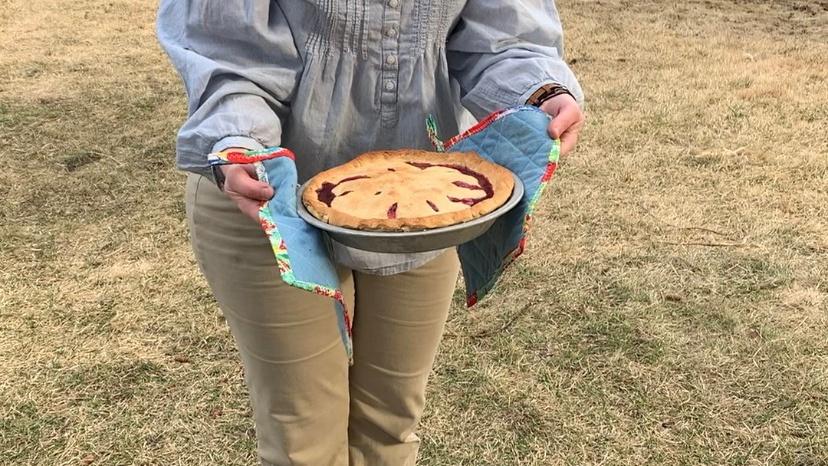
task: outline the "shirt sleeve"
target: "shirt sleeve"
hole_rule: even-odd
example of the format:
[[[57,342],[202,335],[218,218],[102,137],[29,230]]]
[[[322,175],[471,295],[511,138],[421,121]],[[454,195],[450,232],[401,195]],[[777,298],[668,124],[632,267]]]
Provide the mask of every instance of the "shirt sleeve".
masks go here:
[[[178,132],[176,147],[179,168],[212,177],[207,159],[207,153],[229,147],[256,148],[279,145],[281,138],[281,120],[285,117],[302,65],[289,25],[278,2],[271,0],[161,0],[157,21],[157,38],[184,82],[188,98],[188,118]]]
[[[583,92],[575,76],[563,59],[563,33],[558,13],[553,0],[468,0],[447,42],[447,56],[450,74],[460,85],[462,104],[478,118],[507,107],[524,104],[531,94],[545,84],[554,83],[566,87],[582,106],[584,98]]]

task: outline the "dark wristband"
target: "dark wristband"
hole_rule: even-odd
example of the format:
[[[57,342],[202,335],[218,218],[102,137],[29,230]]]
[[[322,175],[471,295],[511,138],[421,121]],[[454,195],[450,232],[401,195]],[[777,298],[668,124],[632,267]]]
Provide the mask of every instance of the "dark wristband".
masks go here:
[[[220,169],[221,165],[212,165],[211,168],[213,176],[215,183],[220,190],[224,191],[225,176],[222,170]]]
[[[533,106],[540,107],[543,103],[552,98],[564,94],[570,95],[574,98],[569,90],[558,84],[551,83],[542,86],[531,95],[527,100],[526,104]]]

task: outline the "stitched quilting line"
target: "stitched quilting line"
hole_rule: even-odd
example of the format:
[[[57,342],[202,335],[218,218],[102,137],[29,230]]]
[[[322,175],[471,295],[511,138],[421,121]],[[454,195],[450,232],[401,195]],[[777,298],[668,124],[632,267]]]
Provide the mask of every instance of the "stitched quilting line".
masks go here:
[[[455,150],[467,150],[460,141],[477,149],[478,153],[487,154],[503,150],[502,144],[508,144],[517,153],[525,153],[529,155],[513,162],[522,164],[516,168],[523,173],[529,164],[534,165],[529,170],[539,181],[533,192],[528,191],[518,207],[526,208],[520,230],[520,236],[515,246],[503,256],[498,265],[494,266],[494,262],[490,261],[488,268],[483,264],[476,264],[472,261],[466,261],[466,266],[479,276],[486,277],[487,270],[493,268],[492,274],[486,282],[475,287],[467,289],[467,306],[471,307],[492,290],[506,268],[524,252],[529,225],[534,208],[544,189],[553,175],[559,156],[559,140],[552,141],[545,158],[546,167],[534,161],[534,156],[540,155],[546,146],[542,144],[527,151],[518,147],[510,138],[503,137],[504,114],[496,114],[491,116],[462,135],[450,141]],[[518,115],[512,119],[523,130],[537,135],[540,131]],[[460,249],[473,248],[477,250],[479,257],[491,257],[481,250],[479,239],[460,246]],[[510,114],[521,111],[541,112],[533,107],[513,109],[502,113]],[[484,129],[489,129],[482,141],[476,141],[473,136]],[[471,274],[464,271],[468,283]],[[493,139],[490,135],[496,132],[498,137]],[[514,131],[513,127],[505,129]],[[545,126],[543,130],[546,137]]]
[[[529,204],[523,225],[522,234],[517,246],[507,254],[489,280],[475,289],[471,293],[467,293],[467,307],[471,307],[486,296],[495,286],[499,279],[508,267],[521,255],[525,252],[528,231],[534,206],[551,177],[550,173],[548,178],[540,185],[533,199]],[[554,172],[556,164],[550,164],[551,168],[548,173]],[[481,272],[478,267],[478,275],[485,275],[485,272]],[[481,248],[477,247],[478,251]]]

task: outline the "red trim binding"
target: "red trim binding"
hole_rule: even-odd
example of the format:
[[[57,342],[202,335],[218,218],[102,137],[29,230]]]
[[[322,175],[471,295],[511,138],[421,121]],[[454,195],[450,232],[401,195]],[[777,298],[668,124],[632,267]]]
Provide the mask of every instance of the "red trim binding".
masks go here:
[[[549,163],[545,172],[541,179],[542,184],[543,183],[547,182],[551,179],[555,172],[557,167],[557,163]]]
[[[447,150],[456,143],[465,138],[481,131],[505,112],[505,109],[491,114],[466,131],[449,139],[444,145],[444,149]]]
[[[351,322],[349,314],[347,309],[348,307],[344,299],[344,296],[341,290],[336,290],[334,297],[342,306],[343,319],[347,332],[348,337],[351,338],[353,337],[353,331]]]
[[[281,148],[272,152],[257,153],[258,151],[251,155],[246,155],[246,153],[241,151],[234,151],[226,154],[227,162],[237,164],[243,164],[259,162],[265,160],[273,159],[281,157],[286,157],[295,161],[295,154],[290,150],[285,148]]]

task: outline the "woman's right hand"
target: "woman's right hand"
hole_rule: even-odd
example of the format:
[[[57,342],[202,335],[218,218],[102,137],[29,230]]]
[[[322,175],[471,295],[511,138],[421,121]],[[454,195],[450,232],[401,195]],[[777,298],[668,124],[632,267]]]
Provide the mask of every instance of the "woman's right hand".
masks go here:
[[[235,202],[241,212],[258,223],[259,219],[258,211],[262,202],[270,199],[275,194],[273,188],[265,182],[259,181],[253,164],[241,164],[237,165],[223,165],[218,168],[223,172],[225,178],[223,186],[223,190],[226,195]]]

